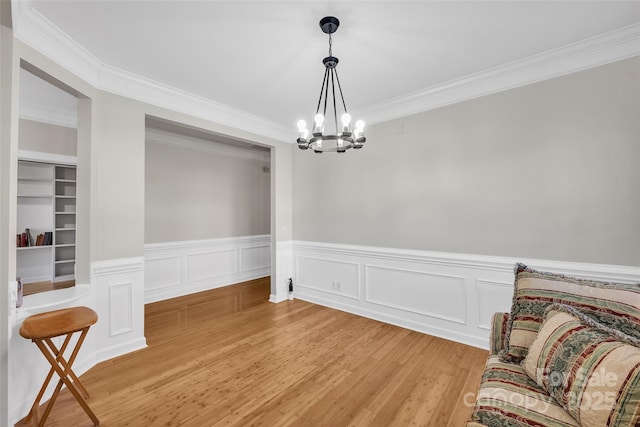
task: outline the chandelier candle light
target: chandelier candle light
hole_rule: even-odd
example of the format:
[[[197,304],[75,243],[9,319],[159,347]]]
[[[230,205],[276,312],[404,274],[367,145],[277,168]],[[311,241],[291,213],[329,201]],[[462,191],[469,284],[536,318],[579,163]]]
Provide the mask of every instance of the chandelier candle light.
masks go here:
[[[339,19],[329,16],[320,20],[320,26],[323,32],[329,35],[329,55],[322,60],[325,67],[325,71],[314,120],[313,131],[309,140],[309,133],[304,120],[299,120],[297,124],[299,133],[297,141],[298,147],[303,150],[311,149],[316,153],[322,153],[326,151],[331,151],[342,153],[351,148],[358,149],[362,148],[366,140],[364,136],[364,121],[358,120],[355,124],[355,128],[351,131],[351,117],[347,111],[336,68],[339,60],[332,55],[332,34],[339,28]],[[329,96],[332,98],[333,116],[335,123],[335,134],[325,134],[326,115]],[[344,112],[341,116],[341,124],[339,128],[335,91],[337,85]],[[322,104],[323,110],[319,112]]]

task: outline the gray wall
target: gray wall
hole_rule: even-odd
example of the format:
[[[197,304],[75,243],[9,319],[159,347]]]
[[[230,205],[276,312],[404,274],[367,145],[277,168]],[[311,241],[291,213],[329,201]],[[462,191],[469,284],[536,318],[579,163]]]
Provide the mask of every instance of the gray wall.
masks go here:
[[[95,109],[94,137],[92,143],[92,171],[93,185],[91,192],[92,253],[97,260],[133,257],[142,255],[144,246],[144,219],[145,105],[124,97],[101,91],[98,96]]]
[[[270,234],[270,174],[262,171],[269,163],[268,154],[265,162],[253,157],[248,150],[243,157],[231,157],[205,151],[147,141],[145,152],[145,243],[152,243]]]
[[[72,156],[76,156],[77,152],[77,129],[24,119],[19,119],[19,149],[56,154]]]
[[[341,155],[328,154],[316,155],[298,150],[294,153],[294,239],[312,241],[438,251],[640,266],[640,57],[623,61],[372,126],[367,129],[368,142],[362,150]]]

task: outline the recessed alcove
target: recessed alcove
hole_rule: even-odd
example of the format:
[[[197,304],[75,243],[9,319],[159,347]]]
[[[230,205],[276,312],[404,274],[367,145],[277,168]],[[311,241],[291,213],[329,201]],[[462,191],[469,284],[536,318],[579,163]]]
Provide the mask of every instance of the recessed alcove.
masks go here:
[[[58,292],[34,300],[31,295],[73,287],[78,280],[88,285],[88,202],[89,158],[87,154],[90,147],[88,113],[90,109],[90,100],[76,90],[26,61],[21,59],[19,75],[20,80],[17,161],[16,220],[16,278],[22,281],[25,298],[23,303],[28,307],[45,304],[50,298],[52,304],[56,304]]]

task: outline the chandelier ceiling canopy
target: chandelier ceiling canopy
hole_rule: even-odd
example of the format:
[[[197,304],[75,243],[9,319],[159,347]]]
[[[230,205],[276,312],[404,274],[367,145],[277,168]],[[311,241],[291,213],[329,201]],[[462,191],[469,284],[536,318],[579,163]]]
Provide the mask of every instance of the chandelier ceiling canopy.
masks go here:
[[[339,61],[332,53],[332,34],[336,32],[340,23],[336,17],[328,16],[320,20],[320,27],[324,33],[329,34],[329,55],[322,60],[325,70],[319,98],[313,123],[313,130],[310,136],[304,119],[297,122],[299,134],[297,141],[298,147],[303,150],[311,149],[316,153],[321,153],[329,151],[343,153],[352,148],[361,149],[366,141],[364,134],[364,122],[360,120],[356,121],[355,126],[352,131],[351,117],[347,110],[336,67]],[[335,124],[335,133],[324,132]],[[336,97],[336,85],[339,93],[339,103]],[[338,122],[338,111],[341,107],[342,113]],[[329,119],[327,124],[327,107],[329,107]]]

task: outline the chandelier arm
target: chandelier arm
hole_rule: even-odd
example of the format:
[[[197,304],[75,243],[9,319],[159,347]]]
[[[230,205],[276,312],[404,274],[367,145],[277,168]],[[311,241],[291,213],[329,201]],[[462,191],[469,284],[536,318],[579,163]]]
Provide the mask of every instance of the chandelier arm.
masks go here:
[[[326,70],[327,82],[325,86],[324,103],[323,115],[326,119],[326,113],[328,97],[329,81],[329,76],[330,72],[328,67]]]
[[[335,73],[336,81],[337,81],[341,98],[343,104],[344,112],[347,113],[348,113],[346,105],[340,83],[338,74],[336,68]]]
[[[332,96],[333,99],[334,117],[336,132],[337,135],[339,132],[337,118],[336,100],[335,95],[335,85],[334,80],[335,68],[331,68],[331,76]]]
[[[325,87],[325,83],[326,83],[328,79],[327,75],[328,71],[328,69],[325,69],[325,72],[323,80],[319,98],[316,110],[316,115],[319,111],[322,99],[322,95],[324,91]]]

